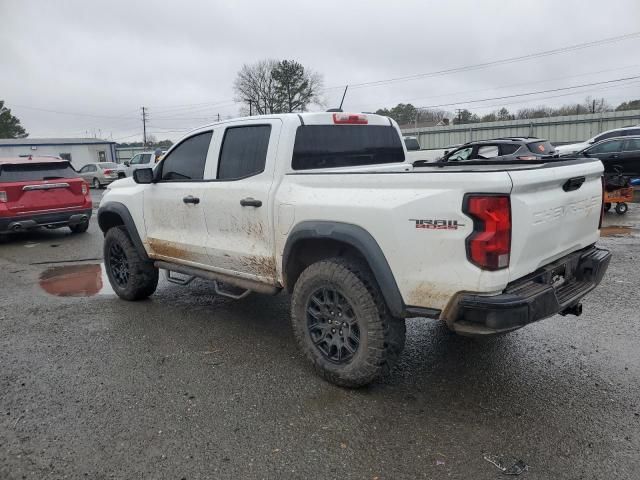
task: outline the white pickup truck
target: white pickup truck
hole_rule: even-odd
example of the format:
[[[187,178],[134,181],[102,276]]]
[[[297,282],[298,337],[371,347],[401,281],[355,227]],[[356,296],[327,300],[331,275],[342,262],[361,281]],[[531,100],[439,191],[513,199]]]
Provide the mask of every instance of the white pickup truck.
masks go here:
[[[149,297],[156,289],[161,268],[173,282],[187,284],[193,277],[211,280],[219,294],[238,299],[252,291],[268,294],[291,292],[291,321],[299,345],[319,373],[330,381],[343,386],[360,386],[370,382],[392,366],[404,347],[406,317],[428,317],[442,320],[453,331],[467,335],[483,335],[507,332],[558,313],[581,314],[581,299],[600,282],[609,264],[610,252],[596,247],[602,210],[601,161],[581,159],[523,162],[473,162],[415,167],[405,161],[406,151],[397,125],[387,117],[336,112],[273,115],[225,121],[196,129],[175,145],[154,169],[137,169],[132,177],[111,184],[101,203],[97,220],[105,235],[104,252],[105,268],[114,291],[126,301]]]

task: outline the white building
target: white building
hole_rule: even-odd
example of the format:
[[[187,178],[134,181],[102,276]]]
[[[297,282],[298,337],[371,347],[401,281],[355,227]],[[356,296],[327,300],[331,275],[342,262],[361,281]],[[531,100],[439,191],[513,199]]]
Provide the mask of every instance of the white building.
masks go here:
[[[23,139],[0,139],[0,157],[14,157],[22,155],[51,155],[70,160],[76,171],[88,163],[101,162],[116,162],[115,142],[93,138],[25,138]]]

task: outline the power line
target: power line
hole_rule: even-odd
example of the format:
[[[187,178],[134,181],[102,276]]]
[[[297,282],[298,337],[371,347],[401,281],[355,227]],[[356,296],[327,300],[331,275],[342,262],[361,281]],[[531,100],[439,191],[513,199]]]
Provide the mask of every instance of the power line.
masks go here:
[[[442,70],[420,74],[416,74],[388,79],[350,84],[353,88],[361,88],[371,86],[375,86],[409,80],[445,75],[473,70],[482,69],[493,66],[523,61],[557,54],[570,52],[601,45],[640,37],[640,32],[635,32],[627,34],[584,43],[567,46],[545,51],[481,63]]]
[[[446,97],[450,97],[458,95],[470,94],[495,90],[501,90],[515,87],[545,83],[551,82],[557,80],[565,80],[565,79],[581,77],[603,73],[606,73],[640,67],[640,64],[629,66],[583,73],[579,74],[551,78],[543,80],[498,86],[494,87],[472,90],[453,92],[425,97],[403,98],[394,103],[403,103],[412,102],[418,100],[433,99]],[[355,105],[365,105],[367,108],[370,104],[361,103]]]
[[[129,116],[124,116],[102,115],[74,112],[60,111],[35,107],[26,106],[24,105],[12,104],[12,106],[22,108],[33,110],[46,112],[59,114],[79,116],[84,116],[102,118],[125,119],[133,118]]]
[[[639,79],[640,75],[636,76],[622,78],[590,83],[574,86],[543,90],[518,94],[486,98],[481,99],[469,100],[425,106],[417,107],[415,108],[425,108],[423,109],[444,107],[458,105],[463,105],[488,101],[505,99],[514,98],[552,92],[563,91],[592,86],[614,83],[623,81]]]

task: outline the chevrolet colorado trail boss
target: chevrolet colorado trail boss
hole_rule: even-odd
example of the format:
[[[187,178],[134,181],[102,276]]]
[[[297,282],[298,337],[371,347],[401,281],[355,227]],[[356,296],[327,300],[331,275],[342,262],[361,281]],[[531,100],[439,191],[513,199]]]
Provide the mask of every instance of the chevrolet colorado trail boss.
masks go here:
[[[291,292],[291,320],[298,344],[322,377],[341,386],[364,386],[391,367],[405,347],[405,317],[440,318],[454,331],[466,335],[484,335],[507,332],[558,313],[581,314],[581,299],[600,282],[609,264],[610,252],[596,247],[602,211],[602,162],[588,159],[432,164],[417,169],[405,161],[406,151],[398,126],[390,118],[374,115],[323,112],[252,117],[213,124],[193,131],[173,147],[155,168],[139,169],[129,178],[112,183],[98,210],[98,222],[105,235],[104,254],[106,270],[113,289],[124,300],[140,300],[154,293],[161,268],[171,281],[185,284],[195,277],[212,280],[217,293],[238,299],[252,291],[268,294]]]

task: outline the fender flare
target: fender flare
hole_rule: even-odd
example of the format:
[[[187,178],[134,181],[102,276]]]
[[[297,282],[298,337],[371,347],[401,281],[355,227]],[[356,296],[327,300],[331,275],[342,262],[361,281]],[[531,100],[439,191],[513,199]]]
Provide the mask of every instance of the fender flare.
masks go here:
[[[106,233],[110,226],[107,220],[108,214],[115,214],[121,218],[124,226],[136,249],[141,258],[145,261],[151,261],[145,249],[132,216],[126,206],[119,202],[114,202],[112,201],[100,206],[97,213],[98,224],[103,233]]]
[[[377,242],[369,232],[357,225],[339,222],[319,221],[303,221],[294,227],[288,237],[283,252],[283,271],[286,271],[294,247],[299,241],[309,239],[330,239],[351,245],[364,257],[372,271],[391,314],[396,317],[406,317],[407,313],[404,302],[394,276],[385,256]]]

